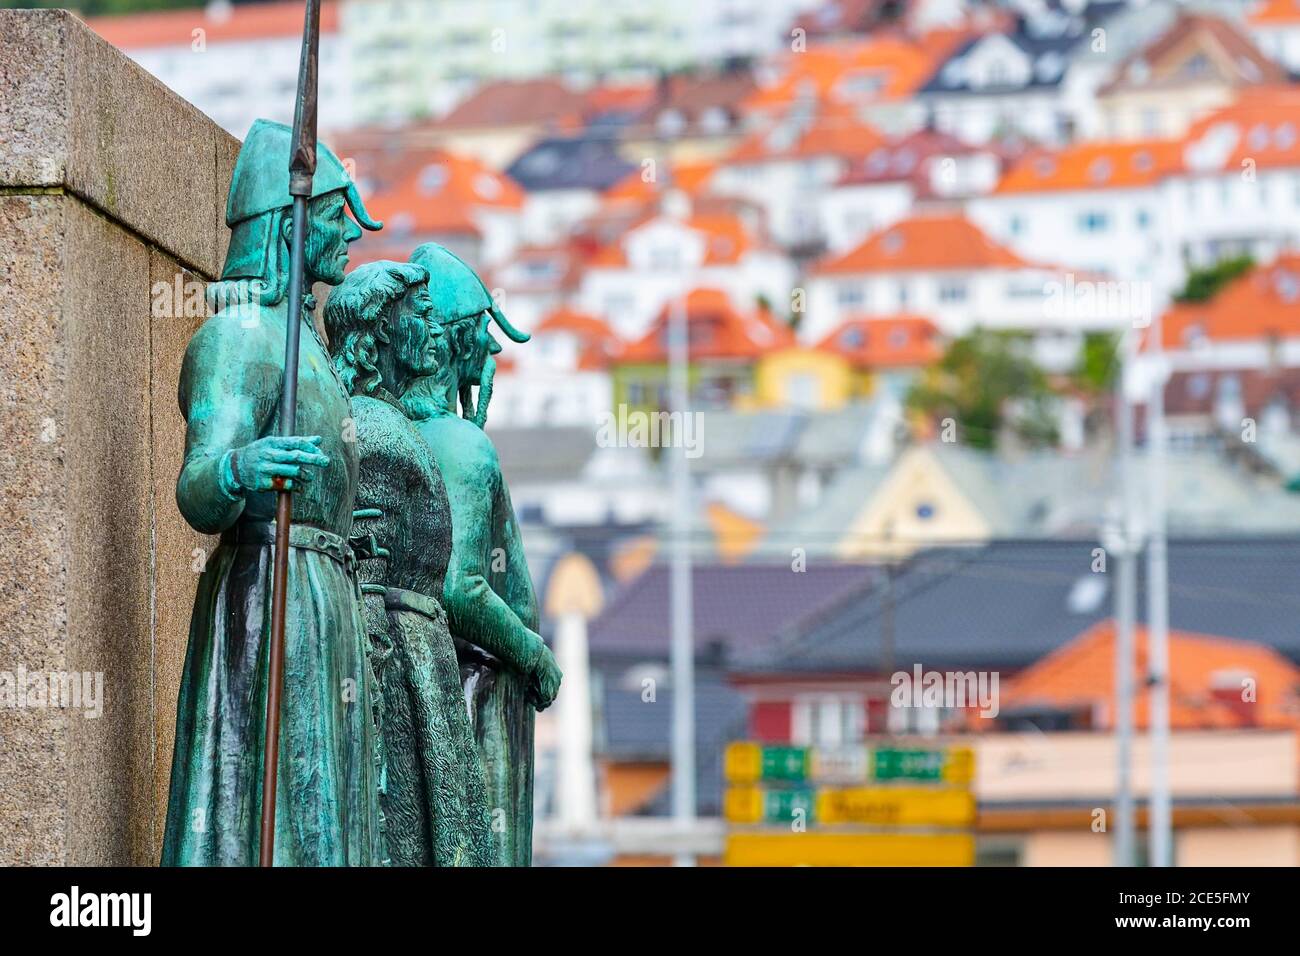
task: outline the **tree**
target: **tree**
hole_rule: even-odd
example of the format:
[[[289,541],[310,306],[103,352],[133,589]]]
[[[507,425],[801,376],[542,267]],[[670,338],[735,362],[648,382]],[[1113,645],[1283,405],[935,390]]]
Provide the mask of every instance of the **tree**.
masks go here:
[[[1210,267],[1193,270],[1189,273],[1182,291],[1174,296],[1177,302],[1205,302],[1212,298],[1227,283],[1250,270],[1255,265],[1254,260],[1249,254],[1222,260]]]
[[[937,419],[952,418],[963,443],[977,448],[994,449],[1004,425],[1009,425],[1026,443],[1037,446],[1054,444],[1058,438],[1051,408],[1055,396],[1044,373],[1029,355],[1029,338],[1022,334],[977,329],[951,341],[942,358],[911,389],[907,397],[908,407]],[[1008,423],[1007,416],[1014,411],[1014,418]]]

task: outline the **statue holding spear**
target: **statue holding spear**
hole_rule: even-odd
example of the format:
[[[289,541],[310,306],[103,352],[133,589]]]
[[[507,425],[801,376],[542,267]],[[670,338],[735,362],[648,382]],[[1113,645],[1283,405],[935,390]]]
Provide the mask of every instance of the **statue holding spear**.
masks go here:
[[[177,485],[177,504],[192,528],[222,536],[199,581],[178,704],[177,730],[162,861],[166,865],[368,865],[384,862],[377,775],[379,741],[372,710],[374,692],[349,536],[358,469],[349,397],[314,326],[311,285],[342,283],[349,242],[376,228],[338,157],[316,141],[316,76],[320,0],[308,0],[294,129],[259,119],[249,131],[236,164],[225,217],[232,234],[221,281],[207,291],[217,310],[191,338],[183,363],[178,397],[187,426],[186,454]]]

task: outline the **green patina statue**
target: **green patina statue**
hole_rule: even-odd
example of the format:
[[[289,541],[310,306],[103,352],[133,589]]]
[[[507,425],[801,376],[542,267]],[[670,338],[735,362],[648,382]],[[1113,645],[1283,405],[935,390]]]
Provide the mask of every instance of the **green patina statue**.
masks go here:
[[[175,493],[181,512],[195,530],[222,535],[199,580],[178,704],[176,739],[162,860],[165,865],[254,865],[258,858],[268,661],[275,478],[285,479],[295,495],[289,566],[275,863],[283,865],[371,865],[384,862],[378,792],[379,742],[372,712],[375,697],[352,552],[348,546],[358,469],[357,446],[348,439],[349,393],[315,331],[310,296],[303,310],[296,437],[277,437],[278,405],[283,375],[289,265],[289,128],[259,120],[252,127],[237,159],[225,219],[233,231],[221,281],[208,289],[217,312],[194,334],[184,357],[178,396],[187,427],[186,455]],[[305,246],[307,278],[333,285],[343,282],[348,246],[362,231],[344,212],[347,205],[362,226],[376,229],[338,158],[320,144]]]
[[[414,381],[401,396],[402,404],[435,454],[450,500],[453,534],[450,560],[442,596],[455,639],[476,742],[487,774],[496,865],[525,866],[531,862],[534,709],[543,709],[554,700],[562,677],[554,657],[539,636],[537,603],[517,524],[495,449],[483,430],[491,394],[496,353],[501,349],[488,328],[494,320],[513,341],[528,340],[509,324],[475,273],[445,248],[431,242],[416,249],[410,261],[426,269],[443,358],[434,373]]]
[[[401,407],[399,398],[411,381],[436,371],[440,357],[425,268],[408,263],[376,262],[359,266],[329,298],[323,314],[335,364],[351,395],[360,468],[357,498],[361,579],[368,630],[376,652],[376,673],[382,692],[383,783],[382,796],[388,850],[394,866],[487,866],[493,862],[488,798],[482,761],[474,744],[456,654],[441,601],[452,547],[452,512],[437,460]]]

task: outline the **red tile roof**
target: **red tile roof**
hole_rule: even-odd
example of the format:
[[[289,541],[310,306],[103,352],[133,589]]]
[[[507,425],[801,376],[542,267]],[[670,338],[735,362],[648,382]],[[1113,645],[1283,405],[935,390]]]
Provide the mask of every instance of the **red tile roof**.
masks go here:
[[[748,135],[725,159],[731,164],[754,164],[780,160],[805,159],[828,156],[854,161],[884,144],[885,139],[879,131],[858,119],[851,108],[837,107],[812,107],[807,115],[798,115],[803,107],[794,107],[768,128]]]
[[[682,226],[704,234],[706,242],[705,265],[726,265],[738,263],[744,255],[754,247],[755,243],[742,219],[738,215],[723,213],[698,213],[683,221]],[[605,246],[589,261],[592,267],[621,268],[628,266],[625,244],[630,233],[652,222],[669,217],[655,210],[647,214],[616,241]]]
[[[960,215],[939,214],[906,219],[874,234],[849,251],[820,260],[811,271],[817,275],[848,275],[877,272],[966,270],[989,268],[1026,268],[1034,266],[1009,249],[996,243],[975,225]]]
[[[816,348],[843,356],[856,368],[898,368],[928,366],[938,360],[943,352],[939,329],[930,319],[920,315],[898,314],[886,316],[856,318],[843,322],[817,343]]]
[[[516,210],[522,206],[524,195],[522,189],[509,178],[494,171],[476,160],[435,149],[421,155],[419,165],[412,165],[387,188],[364,197],[371,214],[385,222],[387,228],[419,234],[454,233],[478,234],[477,213],[488,208]]]
[[[1177,303],[1162,316],[1161,326],[1163,347],[1168,350],[1180,350],[1192,347],[1198,342],[1221,342],[1251,340],[1290,339],[1300,337],[1300,254],[1282,255],[1270,265],[1257,267],[1225,285],[1211,300],[1201,303]]]
[[[578,369],[583,370],[607,368],[612,358],[622,349],[622,341],[606,322],[592,315],[567,308],[559,308],[546,315],[533,331],[534,339],[550,334],[573,334],[579,341]]]
[[[761,310],[745,313],[735,308],[726,293],[715,289],[696,289],[688,294],[686,302],[691,359],[754,359],[771,349],[794,344],[794,334],[783,323]],[[656,363],[667,361],[667,335],[673,303],[669,303],[661,310],[647,333],[640,339],[627,345],[617,357],[617,363]]]
[[[1273,649],[1257,643],[1173,630],[1169,635],[1170,725],[1176,729],[1300,726],[1300,669]],[[1099,623],[1018,674],[1001,692],[1000,711],[1039,706],[1064,707],[1100,705],[1104,726],[1114,726],[1114,688],[1115,624],[1109,620]],[[1135,723],[1140,729],[1149,726],[1150,690],[1139,680],[1135,696]],[[1140,675],[1148,670],[1147,628],[1137,628],[1135,671]],[[1243,679],[1254,680],[1255,702],[1242,701]]]
[[[1247,14],[1247,22],[1253,25],[1267,27],[1294,24],[1300,24],[1300,5],[1294,0],[1262,0],[1259,4]]]
[[[527,80],[503,80],[486,84],[432,126],[439,129],[455,129],[473,127],[543,126],[559,128],[572,128],[580,125],[589,108],[591,96],[551,77]]]
[[[304,6],[297,2],[276,2],[261,4],[240,4],[225,8],[215,7],[136,13],[126,15],[93,17],[87,20],[88,25],[111,44],[125,50],[180,45],[189,47],[193,41],[193,30],[202,28],[207,44],[284,37],[301,37],[304,23]],[[337,32],[339,3],[326,1],[321,8],[321,33]]]
[[[1248,37],[1225,19],[1210,15],[1182,13],[1166,31],[1146,46],[1129,55],[1118,68],[1114,79],[1100,89],[1101,95],[1120,90],[1172,87],[1202,82],[1200,76],[1190,80],[1182,68],[1189,58],[1207,52],[1218,68],[1218,75],[1213,80],[1231,85],[1272,84],[1287,82],[1286,70],[1263,54]],[[1131,78],[1130,67],[1139,62],[1146,67],[1145,74],[1139,81]]]
[[[1137,141],[1080,143],[1057,150],[1035,150],[1023,157],[1005,174],[994,191],[999,194],[1048,191],[1146,187],[1181,168],[1183,143],[1174,139]]]

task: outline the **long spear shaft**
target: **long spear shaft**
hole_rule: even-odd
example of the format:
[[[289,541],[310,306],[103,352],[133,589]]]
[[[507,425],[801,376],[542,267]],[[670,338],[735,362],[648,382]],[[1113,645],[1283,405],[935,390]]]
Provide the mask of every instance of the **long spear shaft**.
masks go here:
[[[306,0],[304,35],[299,70],[289,169],[289,192],[293,200],[284,377],[279,412],[280,435],[289,437],[296,433],[296,399],[299,359],[299,339],[305,273],[304,254],[308,206],[316,164],[317,124],[317,79],[320,11],[319,0]],[[273,866],[281,699],[283,681],[286,598],[293,494],[277,481],[276,535],[274,552],[270,658],[269,662],[260,844],[260,866]]]

